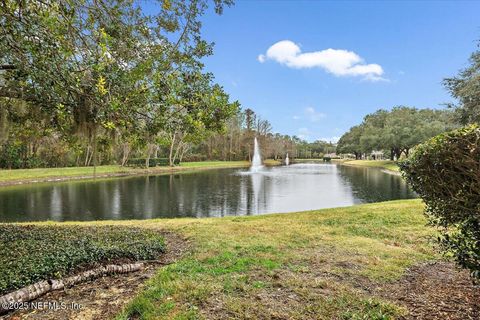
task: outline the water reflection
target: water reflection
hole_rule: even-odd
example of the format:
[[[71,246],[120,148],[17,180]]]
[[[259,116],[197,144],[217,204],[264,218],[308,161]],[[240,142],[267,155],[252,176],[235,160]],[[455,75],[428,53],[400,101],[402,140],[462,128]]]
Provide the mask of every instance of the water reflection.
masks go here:
[[[395,175],[385,173],[380,170],[375,169],[351,167],[347,166],[339,166],[338,169],[340,177],[350,185],[352,193],[358,202],[374,202],[385,201],[395,199],[406,199],[416,197],[415,193],[409,188],[404,180]]]
[[[199,217],[262,214],[266,213],[298,211],[351,205],[358,203],[410,198],[415,196],[400,177],[386,174],[376,169],[358,168],[325,164],[298,164],[285,167],[275,167],[256,174],[247,174],[237,169],[224,169],[204,171],[195,173],[154,176],[133,177],[92,182],[74,182],[25,186],[0,189],[0,221],[67,220],[141,219],[161,217]]]

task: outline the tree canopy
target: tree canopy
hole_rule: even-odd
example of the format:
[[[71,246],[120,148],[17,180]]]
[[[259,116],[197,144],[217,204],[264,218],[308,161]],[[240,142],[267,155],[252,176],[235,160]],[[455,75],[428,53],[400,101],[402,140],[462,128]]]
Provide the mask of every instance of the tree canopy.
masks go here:
[[[389,154],[391,159],[398,158],[403,154],[408,157],[411,148],[431,137],[448,130],[455,126],[452,116],[452,112],[444,110],[420,109],[403,106],[398,106],[389,111],[381,109],[373,113],[366,116],[361,124],[353,127],[340,138],[337,147],[337,153],[353,153],[358,160],[362,154],[374,151],[383,151]]]
[[[458,104],[450,104],[450,107],[455,108],[457,118],[463,124],[480,123],[480,50],[478,50],[472,54],[470,58],[470,66],[460,71],[458,75],[454,77],[445,79],[444,84],[453,97],[458,100]]]
[[[0,105],[0,142],[4,141],[3,152],[14,153],[16,158],[33,159],[37,154],[39,140],[44,146],[49,141],[64,146],[85,159],[85,164],[96,163],[96,153],[99,148],[110,149],[118,141],[125,153],[132,148],[128,144],[148,147],[150,142],[180,126],[186,135],[199,136],[202,131],[222,131],[226,121],[240,105],[236,102],[231,102],[222,87],[214,83],[212,75],[204,72],[202,58],[213,53],[213,45],[201,37],[201,16],[209,6],[208,0],[172,0],[155,2],[155,10],[147,14],[142,8],[141,1],[129,0],[35,1],[10,0],[0,3]],[[217,13],[222,13],[224,7],[232,4],[232,0],[216,0],[212,2]]]

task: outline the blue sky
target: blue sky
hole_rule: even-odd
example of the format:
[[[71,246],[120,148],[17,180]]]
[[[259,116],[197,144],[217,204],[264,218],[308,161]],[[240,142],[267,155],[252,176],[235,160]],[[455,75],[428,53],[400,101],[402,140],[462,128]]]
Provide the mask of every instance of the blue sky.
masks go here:
[[[480,2],[386,1],[363,2],[279,1],[237,1],[235,6],[226,9],[221,17],[209,12],[203,19],[203,35],[207,40],[215,42],[214,55],[205,59],[206,68],[235,100],[239,100],[244,108],[249,107],[271,123],[275,132],[300,136],[310,141],[318,139],[334,139],[362,120],[365,115],[381,108],[389,109],[399,104],[424,108],[443,108],[442,104],[452,100],[441,84],[442,79],[456,74],[459,69],[466,66],[470,55],[477,47],[477,41],[480,37]]]

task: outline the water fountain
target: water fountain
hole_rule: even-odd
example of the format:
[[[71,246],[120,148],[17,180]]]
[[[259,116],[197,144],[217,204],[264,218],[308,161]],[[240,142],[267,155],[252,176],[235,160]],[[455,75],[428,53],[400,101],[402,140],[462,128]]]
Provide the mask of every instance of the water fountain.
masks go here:
[[[261,159],[260,151],[257,139],[255,136],[254,143],[254,152],[252,162],[252,164],[250,168],[250,172],[252,173],[256,173],[260,171],[263,167]]]
[[[287,152],[285,160],[285,165],[287,165],[288,167],[289,163],[289,157]]]

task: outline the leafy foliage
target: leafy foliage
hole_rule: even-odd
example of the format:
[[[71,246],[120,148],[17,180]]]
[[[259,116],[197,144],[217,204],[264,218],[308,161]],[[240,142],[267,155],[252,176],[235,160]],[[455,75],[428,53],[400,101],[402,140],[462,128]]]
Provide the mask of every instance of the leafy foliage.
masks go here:
[[[459,105],[452,104],[451,107],[456,107],[456,113],[461,123],[465,124],[476,123],[480,123],[480,50],[478,50],[472,54],[470,58],[470,66],[460,71],[456,77],[448,78],[444,80],[444,84],[454,98],[459,99]]]
[[[136,228],[116,227],[108,226],[104,227],[56,226],[11,225],[3,224],[0,228],[0,254],[0,294],[8,292],[47,278],[64,276],[80,266],[122,259],[135,260],[154,259],[164,251],[164,239],[157,231]]]
[[[160,134],[174,124],[170,117],[158,117],[158,112],[183,107],[182,111],[176,114],[191,135],[196,136],[206,130],[216,130],[223,127],[225,120],[238,105],[229,103],[228,96],[221,87],[213,83],[211,75],[204,73],[201,58],[212,54],[214,45],[201,38],[201,18],[212,1],[216,12],[220,14],[224,7],[232,4],[232,0],[172,0],[155,2],[153,10],[142,10],[142,1],[121,0],[117,1],[101,0],[21,1],[9,0],[0,3],[0,118],[0,139],[22,144],[26,150],[24,158],[36,158],[40,149],[47,150],[55,144],[47,140],[61,141],[68,144],[70,157],[79,165],[108,161],[113,153],[123,153],[122,164],[126,161],[133,146],[145,150],[148,159],[152,150],[151,146]],[[182,99],[161,100],[172,92]],[[49,132],[40,129],[49,128]]]
[[[361,157],[362,149],[360,144],[360,140],[363,130],[363,126],[354,126],[346,133],[339,139],[337,146],[337,153],[341,154],[345,154],[350,153],[354,154],[356,159],[358,159]]]
[[[431,224],[439,227],[441,235],[438,240],[447,254],[451,254],[462,267],[470,269],[475,277],[480,278],[480,139],[480,126],[472,125],[467,127],[439,135],[419,146],[411,157],[400,164],[401,169],[410,185],[422,198],[426,204],[426,213]]]
[[[351,153],[355,155],[356,159],[359,159],[363,153],[368,153],[375,150],[382,150],[389,153],[390,159],[399,158],[403,154],[408,157],[411,148],[425,140],[455,127],[456,125],[452,118],[452,112],[443,110],[422,109],[400,106],[388,111],[382,109],[366,116],[361,124],[353,127],[340,138],[337,147],[337,153]]]

